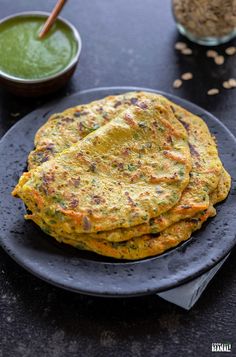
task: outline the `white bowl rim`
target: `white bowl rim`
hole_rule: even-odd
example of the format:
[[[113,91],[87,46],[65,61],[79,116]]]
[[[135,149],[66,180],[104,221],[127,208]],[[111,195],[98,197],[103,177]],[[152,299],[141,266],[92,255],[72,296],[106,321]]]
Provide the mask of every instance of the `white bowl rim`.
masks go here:
[[[25,84],[30,84],[43,83],[54,79],[59,77],[67,72],[78,62],[82,47],[82,41],[79,33],[75,26],[73,25],[67,20],[61,17],[58,17],[59,20],[70,28],[78,45],[77,51],[76,53],[72,58],[68,65],[60,71],[50,76],[41,78],[39,79],[26,79],[14,76],[0,70],[0,77],[13,82]],[[4,18],[0,20],[0,25],[5,22],[11,19],[19,17],[30,17],[32,16],[47,17],[51,14],[49,12],[39,11],[24,11],[26,12],[21,12],[13,14]]]

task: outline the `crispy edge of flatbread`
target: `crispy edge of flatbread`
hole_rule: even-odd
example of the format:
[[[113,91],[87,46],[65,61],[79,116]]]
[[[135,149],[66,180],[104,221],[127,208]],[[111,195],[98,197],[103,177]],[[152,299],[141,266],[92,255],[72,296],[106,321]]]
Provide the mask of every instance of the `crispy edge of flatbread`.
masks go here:
[[[216,211],[213,205],[222,201],[226,198],[230,190],[231,184],[231,177],[224,168],[222,174],[218,187],[211,195],[211,203],[208,209],[198,214],[191,218],[180,221],[172,225],[163,231],[158,236],[146,235],[128,240],[120,243],[114,243],[100,240],[90,239],[78,241],[73,239],[69,236],[67,237],[58,235],[51,232],[50,233],[56,240],[73,246],[79,249],[92,251],[100,255],[111,257],[118,259],[133,260],[143,259],[144,258],[161,254],[167,250],[176,246],[190,238],[193,232],[201,228],[204,222],[209,218],[215,216]]]

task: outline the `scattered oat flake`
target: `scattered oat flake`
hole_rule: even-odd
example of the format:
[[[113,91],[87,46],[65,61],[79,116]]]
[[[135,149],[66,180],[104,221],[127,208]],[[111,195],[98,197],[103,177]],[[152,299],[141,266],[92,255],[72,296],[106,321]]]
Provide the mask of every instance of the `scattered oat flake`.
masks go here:
[[[192,54],[192,50],[189,48],[183,48],[185,49],[181,50],[181,53],[185,55],[191,55]]]
[[[17,117],[21,114],[19,113],[11,113],[10,115],[13,117]]]
[[[230,56],[235,54],[236,52],[236,47],[232,46],[227,48],[226,48],[225,52],[228,56],[229,54]]]
[[[222,65],[224,62],[224,57],[220,55],[219,55],[215,57],[214,60],[217,65]]]
[[[187,44],[183,42],[177,42],[175,45],[175,49],[179,50],[183,50],[183,49],[187,48]]]
[[[222,85],[225,89],[230,89],[231,87],[228,81],[224,81]]]
[[[231,88],[236,87],[236,80],[232,78],[228,80],[228,82]]]
[[[218,56],[218,53],[214,50],[209,50],[206,52],[206,56],[210,58],[214,58]]]
[[[210,95],[215,95],[219,94],[219,89],[215,88],[211,88],[213,89],[208,90],[207,94]]]
[[[193,78],[193,74],[190,72],[185,72],[187,73],[183,73],[181,76],[182,79],[185,80],[191,80]]]
[[[173,87],[176,88],[178,88],[182,86],[182,80],[178,79],[176,79],[173,83]]]

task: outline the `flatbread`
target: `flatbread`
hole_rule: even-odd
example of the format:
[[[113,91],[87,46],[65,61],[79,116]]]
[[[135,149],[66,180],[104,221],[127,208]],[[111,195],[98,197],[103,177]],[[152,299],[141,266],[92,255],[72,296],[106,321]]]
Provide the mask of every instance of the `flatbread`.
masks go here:
[[[192,169],[190,175],[190,180],[188,185],[184,191],[179,202],[170,210],[157,217],[153,218],[147,223],[125,229],[118,229],[110,231],[100,232],[88,235],[90,238],[103,239],[113,242],[123,241],[146,234],[153,233],[158,233],[172,224],[182,219],[192,217],[198,212],[202,211],[208,208],[210,203],[209,196],[216,188],[220,179],[222,171],[222,165],[215,142],[209,131],[207,126],[203,120],[197,116],[192,114],[180,107],[170,102],[176,116],[185,127],[188,133],[188,139],[192,160]]]
[[[134,107],[138,102],[142,102],[143,98],[147,98],[146,93],[142,92],[129,92],[127,93],[115,96],[110,96],[83,105],[79,105],[72,108],[67,109],[61,113],[53,114],[43,126],[36,133],[34,142],[35,144],[35,149],[29,154],[28,161],[28,170],[33,169],[54,157],[59,153],[70,147],[74,144],[113,119],[126,109]]]
[[[129,227],[148,221],[173,207],[179,200],[183,191],[189,182],[189,173],[191,169],[191,159],[186,131],[182,124],[177,120],[167,100],[161,96],[144,97],[130,108],[123,112],[117,117],[68,149],[35,169],[23,174],[13,193],[22,199],[33,214],[27,216],[39,224],[41,218],[50,228],[57,229],[59,234],[85,233]]]
[[[150,233],[158,233],[172,224],[182,219],[191,217],[197,213],[208,208],[209,204],[209,194],[216,188],[219,181],[222,169],[222,164],[220,160],[215,142],[210,133],[207,126],[203,120],[170,101],[168,101],[176,117],[184,126],[188,133],[188,139],[191,151],[193,165],[190,176],[190,181],[188,186],[184,191],[180,201],[173,209],[157,217],[152,218],[149,222],[127,228],[120,228],[113,230],[104,230],[91,234],[87,237],[99,239],[105,239],[114,242],[124,241],[138,236]],[[134,106],[141,99],[155,96],[155,94],[140,92],[131,92],[116,96],[110,96],[98,101],[93,102],[87,105],[79,106],[69,109],[62,113],[52,116],[49,120],[38,132],[35,139],[36,149],[29,157],[29,166],[33,167],[41,164],[40,160],[50,159],[68,146],[81,139],[95,128],[99,127],[109,120],[112,120],[116,112],[122,112],[126,108]],[[47,147],[51,147],[54,142],[54,150],[46,150]]]
[[[216,144],[203,120],[160,96],[148,93],[127,93],[123,95],[108,97],[90,104],[73,108],[52,117],[38,132],[35,139],[36,149],[29,155],[29,163],[30,173],[25,173],[13,193],[21,197],[33,213],[25,218],[33,219],[45,232],[58,240],[81,249],[89,250],[99,254],[120,259],[134,260],[160,254],[169,249],[188,239],[195,230],[199,229],[206,220],[216,214],[214,204],[225,199],[230,189],[230,177],[223,167],[217,151]],[[135,120],[137,107],[145,111],[146,104],[154,105],[158,97],[163,107],[161,111],[167,121],[177,119],[180,126],[176,126],[174,131],[165,123],[171,131],[170,135],[166,135],[164,140],[170,144],[173,133],[175,138],[182,138],[181,145],[183,150],[187,132],[188,142],[191,154],[185,162],[181,159],[181,163],[185,165],[185,189],[182,185],[182,195],[170,209],[159,206],[158,213],[154,211],[157,205],[152,202],[153,216],[147,220],[147,214],[141,216],[140,212],[135,211],[135,216],[125,222],[120,218],[124,215],[127,219],[127,212],[108,216],[107,225],[90,219],[88,208],[85,215],[78,217],[76,210],[72,206],[72,215],[64,206],[65,201],[73,202],[71,196],[66,197],[71,190],[70,181],[66,188],[66,183],[71,177],[64,174],[74,170],[74,154],[86,149],[86,164],[76,156],[76,169],[86,170],[89,165],[94,164],[88,158],[101,158],[98,153],[90,148],[97,146],[96,141],[104,137],[104,129],[106,138],[113,132],[112,140],[102,141],[103,149],[105,142],[106,153],[110,147],[113,155],[113,143],[117,138],[117,132],[113,131],[122,118],[128,114],[130,124]],[[57,186],[58,191],[66,194],[63,198],[63,209],[58,207],[62,205],[61,196],[51,203],[51,190],[55,189],[54,185],[50,183],[52,171],[54,180],[65,186]],[[116,161],[115,167],[109,166],[109,171],[107,157],[103,151],[102,161],[107,165],[104,171],[108,177],[117,178],[112,171],[124,162]],[[146,148],[145,155],[153,162],[154,151],[147,149],[154,149],[153,144],[151,148]],[[138,183],[127,181],[127,176],[122,176],[121,180],[129,186]],[[122,143],[118,141],[119,153],[113,156],[120,159],[122,150]],[[54,178],[58,173],[58,164],[60,170],[63,165],[61,180]],[[92,202],[93,208],[100,200],[100,196],[94,195],[96,200]],[[133,197],[127,197],[130,205],[134,207]],[[187,175],[192,165],[190,179],[187,186]],[[76,191],[72,191],[74,199],[81,196]],[[43,197],[40,188],[46,181]],[[133,167],[132,165],[128,178],[133,177]],[[156,161],[163,163],[162,158],[155,156]],[[142,119],[142,128],[149,122]],[[147,136],[143,135],[143,144],[147,142]],[[74,180],[74,185],[80,185],[81,181]],[[137,151],[137,146],[133,146],[130,151]],[[158,193],[160,198],[161,190],[158,182]],[[142,224],[137,223],[142,216]],[[164,150],[159,146],[157,152]],[[135,138],[135,143],[141,142]],[[119,118],[114,119],[117,113]],[[96,162],[95,168],[99,167]],[[87,195],[84,189],[83,194]],[[92,171],[94,175],[94,165]]]
[[[157,255],[162,253],[169,249],[174,247],[190,238],[193,232],[201,228],[202,224],[209,218],[215,216],[216,211],[213,205],[225,199],[229,193],[231,182],[230,175],[223,169],[221,178],[218,187],[211,195],[208,209],[199,213],[193,217],[188,219],[182,220],[172,225],[157,235],[146,235],[131,239],[124,242],[109,242],[104,240],[88,238],[80,241],[72,239],[70,235],[64,236],[66,235],[60,236],[56,233],[51,231],[50,235],[54,236],[58,241],[71,245],[79,249],[92,251],[98,254],[111,257],[118,259],[135,260],[142,259],[151,256]]]

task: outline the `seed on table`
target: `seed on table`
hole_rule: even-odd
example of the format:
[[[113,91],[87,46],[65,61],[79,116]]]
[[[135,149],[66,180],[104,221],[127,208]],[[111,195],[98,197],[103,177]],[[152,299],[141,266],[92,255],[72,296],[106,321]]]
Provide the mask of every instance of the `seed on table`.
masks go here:
[[[236,52],[236,47],[232,46],[230,47],[228,47],[225,51],[226,54],[230,56],[235,54]]]
[[[193,74],[190,72],[185,72],[187,73],[183,73],[181,77],[183,80],[191,80],[193,78]]]
[[[176,79],[173,83],[173,87],[176,88],[178,88],[182,86],[182,80],[178,79]]]
[[[206,52],[206,56],[210,58],[214,58],[218,56],[218,53],[214,50],[209,50]]]
[[[222,65],[224,62],[224,57],[220,55],[219,55],[215,57],[214,60],[217,65]]]
[[[232,78],[228,80],[228,82],[231,88],[232,88],[236,87],[236,80]]]
[[[231,87],[231,86],[228,81],[224,81],[222,85],[225,89],[230,89]]]
[[[13,117],[17,117],[21,114],[18,112],[16,113],[11,113],[9,114]]]
[[[192,54],[192,50],[189,48],[183,48],[185,49],[181,50],[181,53],[185,55],[191,55]]]
[[[215,88],[211,88],[213,89],[208,90],[207,94],[210,95],[215,95],[219,94],[219,89]]]
[[[175,49],[179,50],[183,50],[183,49],[187,48],[187,44],[183,42],[177,42],[175,45]]]

